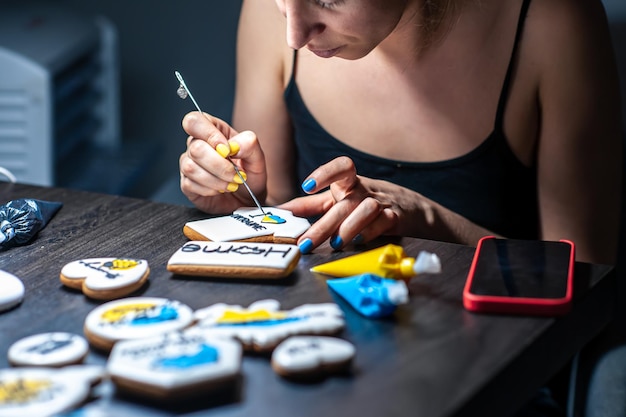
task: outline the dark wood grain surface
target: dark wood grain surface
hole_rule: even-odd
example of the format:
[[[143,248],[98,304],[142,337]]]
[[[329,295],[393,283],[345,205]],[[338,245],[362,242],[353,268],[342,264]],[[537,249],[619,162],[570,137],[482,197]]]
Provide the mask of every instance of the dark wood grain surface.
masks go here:
[[[352,373],[308,382],[285,381],[271,370],[267,355],[244,356],[242,377],[236,386],[190,402],[175,404],[153,403],[119,395],[110,384],[104,384],[84,409],[86,416],[286,416],[379,416],[507,416],[525,402],[601,330],[611,317],[614,274],[610,266],[576,264],[575,309],[568,315],[558,319],[471,314],[462,307],[462,291],[474,248],[459,245],[409,238],[373,242],[365,250],[386,243],[401,244],[409,255],[416,256],[421,249],[439,254],[444,269],[441,275],[415,277],[409,284],[410,302],[399,308],[391,319],[378,320],[366,319],[329,291],[324,277],[308,272],[311,266],[356,253],[355,247],[336,253],[326,245],[302,257],[296,271],[288,278],[275,281],[260,281],[178,277],[165,270],[168,258],[188,240],[181,234],[184,222],[207,217],[193,208],[155,203],[142,200],[62,189],[0,183],[0,205],[19,197],[63,202],[63,207],[32,243],[0,252],[0,268],[21,278],[27,290],[22,305],[0,315],[0,367],[8,367],[6,353],[10,345],[20,338],[40,332],[63,331],[81,334],[85,316],[102,302],[90,300],[81,293],[63,288],[58,279],[62,266],[77,259],[116,256],[148,259],[151,269],[149,284],[136,294],[176,299],[196,309],[220,302],[244,305],[266,298],[278,299],[285,310],[306,303],[336,301],[344,311],[347,325],[341,336],[356,345],[357,353]],[[107,356],[92,350],[86,363],[105,364]]]

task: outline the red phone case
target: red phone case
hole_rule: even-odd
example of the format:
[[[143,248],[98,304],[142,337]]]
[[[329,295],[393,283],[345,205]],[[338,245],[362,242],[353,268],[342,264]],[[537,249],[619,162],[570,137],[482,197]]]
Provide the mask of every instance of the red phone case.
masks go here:
[[[465,308],[470,311],[488,313],[498,313],[532,315],[542,315],[549,316],[566,314],[571,308],[573,289],[573,280],[575,260],[575,246],[573,242],[566,240],[559,241],[569,245],[571,249],[569,253],[570,257],[568,267],[566,292],[564,297],[560,298],[544,298],[514,297],[490,295],[481,295],[473,293],[469,290],[475,277],[476,266],[482,250],[483,243],[489,239],[497,239],[493,236],[485,236],[479,240],[469,272],[463,292],[463,303]]]

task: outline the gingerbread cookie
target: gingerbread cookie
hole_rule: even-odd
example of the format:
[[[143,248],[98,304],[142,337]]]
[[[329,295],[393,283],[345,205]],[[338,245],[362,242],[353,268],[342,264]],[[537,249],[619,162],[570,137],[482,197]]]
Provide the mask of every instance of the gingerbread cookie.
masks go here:
[[[150,270],[147,261],[139,259],[109,258],[92,258],[70,262],[63,267],[60,274],[60,280],[62,284],[68,287],[80,290],[88,297],[101,300],[110,300],[123,297],[136,291],[147,282]]]
[[[223,242],[191,241],[182,246],[169,260],[167,266],[168,271],[182,275],[211,276],[231,278],[281,278],[290,274],[296,266],[300,257],[300,251],[296,245],[251,242],[247,243],[239,242]]]
[[[319,375],[346,371],[350,366],[356,351],[353,344],[345,340],[334,337],[314,336],[293,336],[280,343],[272,353],[271,362],[272,367],[279,375],[287,377],[310,377]]]
[[[0,370],[0,417],[32,416],[45,417],[56,415],[67,411],[79,405],[89,397],[92,385],[100,381],[104,375],[104,368],[96,366],[72,366],[60,369],[50,368],[13,368]]]
[[[158,336],[144,339],[121,341],[114,346],[108,360],[107,367],[113,381],[118,388],[129,393],[152,398],[169,400],[174,399],[178,400],[200,394],[206,394],[215,389],[222,389],[224,385],[235,380],[240,373],[242,356],[241,344],[234,339],[214,338],[199,334],[189,335],[184,332],[169,332]]]
[[[40,366],[59,367],[68,365],[81,363],[87,355],[89,350],[87,341],[81,336],[74,334],[62,332],[52,332],[50,333],[36,334],[19,340],[11,345],[8,352],[8,362],[15,366]]]
[[[0,312],[10,309],[18,305],[22,302],[24,295],[24,286],[21,280],[15,276],[7,272],[0,270]]]
[[[343,329],[345,324],[341,309],[335,303],[308,304],[289,310],[281,311],[279,302],[275,300],[262,300],[251,304],[247,309],[237,305],[217,304],[196,311],[194,315],[198,322],[188,331],[213,336],[230,337],[241,341],[245,350],[252,350],[266,352],[273,350],[277,345],[289,336],[298,335],[329,335],[337,333]]]
[[[124,340],[144,338],[161,334],[166,332],[184,329],[193,322],[193,311],[187,306],[177,301],[155,297],[132,297],[113,301],[100,305],[88,314],[84,323],[84,333],[90,344],[99,349],[109,351],[117,341]]]
[[[295,244],[298,237],[304,233],[310,226],[310,222],[306,219],[294,216],[291,211],[270,207],[264,207],[265,215],[257,207],[239,208],[230,215],[189,222],[184,225],[183,232],[189,239],[201,241],[205,240],[226,242],[227,241],[249,241],[275,243]]]

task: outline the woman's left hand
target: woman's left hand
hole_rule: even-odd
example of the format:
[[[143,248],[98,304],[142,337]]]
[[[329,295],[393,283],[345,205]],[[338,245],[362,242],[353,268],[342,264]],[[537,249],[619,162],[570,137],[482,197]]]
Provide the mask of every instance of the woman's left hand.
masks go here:
[[[353,161],[347,157],[339,157],[313,171],[302,184],[303,191],[312,195],[296,198],[279,206],[280,208],[292,211],[294,215],[308,218],[322,216],[297,241],[302,253],[308,253],[329,238],[332,249],[340,249],[348,242],[361,243],[369,241],[383,234],[398,235],[401,228],[403,235],[416,235],[421,225],[432,223],[434,215],[432,207],[428,200],[412,191],[389,182],[362,177],[357,174]],[[329,190],[316,194],[315,193],[329,186]]]

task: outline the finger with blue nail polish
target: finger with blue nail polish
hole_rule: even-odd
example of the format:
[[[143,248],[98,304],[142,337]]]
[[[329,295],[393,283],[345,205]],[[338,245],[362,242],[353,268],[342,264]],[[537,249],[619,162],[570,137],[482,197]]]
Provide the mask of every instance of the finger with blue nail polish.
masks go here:
[[[307,193],[309,193],[314,190],[317,184],[316,183],[315,179],[311,178],[307,178],[302,184],[302,189]]]
[[[330,245],[333,249],[338,250],[343,246],[343,242],[342,238],[338,235],[334,235],[336,236],[331,237],[330,241]]]
[[[359,233],[352,239],[352,243],[356,245],[360,245],[364,243],[366,241],[361,233]]]
[[[309,238],[304,238],[298,245],[299,249],[302,254],[307,254],[311,252],[313,248],[313,243],[311,239]]]

